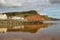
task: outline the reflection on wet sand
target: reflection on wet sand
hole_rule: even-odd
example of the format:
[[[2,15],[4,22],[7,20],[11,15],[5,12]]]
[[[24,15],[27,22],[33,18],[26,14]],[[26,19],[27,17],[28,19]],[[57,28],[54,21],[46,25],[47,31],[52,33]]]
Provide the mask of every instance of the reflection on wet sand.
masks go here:
[[[33,33],[37,32],[40,28],[48,28],[48,24],[33,24],[31,25],[30,23],[29,25],[25,25],[12,27],[7,30],[9,32],[19,32],[17,31],[22,32],[20,31],[25,32],[29,32]]]
[[[53,25],[49,24],[40,24],[42,25],[39,24],[37,25],[23,25],[25,26],[24,29],[19,28],[21,26],[18,26],[19,29],[19,33],[18,31],[17,33],[18,29],[16,29],[13,27],[15,29],[9,29],[8,32],[4,33],[0,33],[0,40],[60,40],[60,24],[51,24]],[[30,30],[31,27],[33,30]],[[15,25],[15,27],[16,27],[16,26]],[[28,30],[28,31],[27,32],[27,30]],[[10,32],[11,31],[13,32]],[[34,33],[31,33],[32,32]]]

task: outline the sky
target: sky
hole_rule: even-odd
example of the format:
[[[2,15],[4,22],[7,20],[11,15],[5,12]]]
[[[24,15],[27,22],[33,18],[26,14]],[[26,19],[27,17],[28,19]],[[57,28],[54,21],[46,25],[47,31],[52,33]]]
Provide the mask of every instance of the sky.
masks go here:
[[[19,11],[19,12],[23,11],[32,10],[36,10],[39,14],[44,15],[49,15],[50,17],[59,18],[60,18],[60,5],[59,7],[60,3],[60,0],[0,0],[0,12],[8,12]]]

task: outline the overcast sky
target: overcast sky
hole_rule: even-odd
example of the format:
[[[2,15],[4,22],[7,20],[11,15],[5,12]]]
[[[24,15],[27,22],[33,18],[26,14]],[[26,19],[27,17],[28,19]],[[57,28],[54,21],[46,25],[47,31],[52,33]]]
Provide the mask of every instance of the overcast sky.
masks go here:
[[[10,11],[8,12],[17,11],[22,11],[31,10],[35,10],[38,11],[42,16],[43,14],[46,15],[46,14],[49,15],[51,17],[60,18],[60,5],[59,7],[60,3],[60,0],[0,0],[0,12],[6,12]]]

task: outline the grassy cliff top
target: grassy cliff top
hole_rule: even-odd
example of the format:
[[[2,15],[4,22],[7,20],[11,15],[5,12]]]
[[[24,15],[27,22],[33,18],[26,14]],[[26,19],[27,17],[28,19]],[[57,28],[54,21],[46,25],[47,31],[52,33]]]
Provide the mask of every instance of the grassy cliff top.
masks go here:
[[[38,14],[37,11],[33,10],[29,10],[31,11],[27,11],[19,12],[8,12],[4,14],[7,14],[7,16],[23,16],[21,17],[25,16],[23,17],[31,15]]]

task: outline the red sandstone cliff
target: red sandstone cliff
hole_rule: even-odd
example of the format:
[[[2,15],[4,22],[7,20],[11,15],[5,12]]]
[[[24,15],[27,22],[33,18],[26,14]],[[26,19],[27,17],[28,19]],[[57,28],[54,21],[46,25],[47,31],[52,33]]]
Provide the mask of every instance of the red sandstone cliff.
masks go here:
[[[33,14],[35,15],[25,17],[25,19],[29,20],[30,21],[44,21],[45,20],[42,16],[38,14]]]

